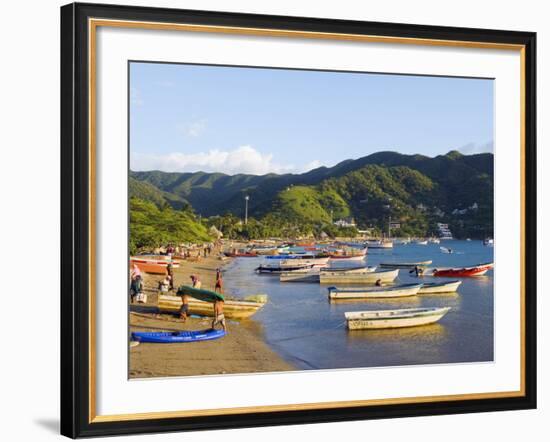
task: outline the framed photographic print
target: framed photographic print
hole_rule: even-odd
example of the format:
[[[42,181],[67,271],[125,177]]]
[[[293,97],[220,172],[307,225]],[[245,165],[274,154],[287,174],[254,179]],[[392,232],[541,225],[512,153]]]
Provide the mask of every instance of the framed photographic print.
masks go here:
[[[68,437],[227,428],[535,408],[536,404],[536,252],[535,33],[89,4],[71,4],[61,8],[62,289],[61,356],[61,429]]]

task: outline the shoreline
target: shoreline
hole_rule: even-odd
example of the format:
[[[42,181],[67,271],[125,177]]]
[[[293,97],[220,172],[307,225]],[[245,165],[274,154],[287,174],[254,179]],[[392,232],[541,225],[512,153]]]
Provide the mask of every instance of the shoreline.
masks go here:
[[[297,369],[276,353],[264,340],[260,323],[254,321],[253,317],[241,321],[227,320],[227,335],[218,340],[175,344],[158,344],[142,343],[129,349],[129,379],[160,377],[202,375],[239,374],[264,372],[292,371]],[[163,275],[144,274],[144,292],[148,298],[146,304],[130,304],[129,325],[130,331],[167,331],[198,330],[210,328],[212,317],[190,317],[184,323],[175,315],[160,313],[141,313],[131,310],[133,306],[149,308],[156,307],[158,298],[157,287],[158,280],[163,279]],[[222,260],[212,255],[195,262],[180,260],[180,267],[174,270],[174,286],[190,285],[190,275],[198,274],[204,289],[214,290],[216,268],[224,268],[231,263],[232,259]]]

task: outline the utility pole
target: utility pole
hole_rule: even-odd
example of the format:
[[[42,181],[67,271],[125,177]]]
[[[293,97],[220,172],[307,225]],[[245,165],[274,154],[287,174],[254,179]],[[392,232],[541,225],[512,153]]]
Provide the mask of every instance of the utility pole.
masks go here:
[[[248,215],[248,207],[249,195],[246,195],[245,198],[245,225],[247,225]]]

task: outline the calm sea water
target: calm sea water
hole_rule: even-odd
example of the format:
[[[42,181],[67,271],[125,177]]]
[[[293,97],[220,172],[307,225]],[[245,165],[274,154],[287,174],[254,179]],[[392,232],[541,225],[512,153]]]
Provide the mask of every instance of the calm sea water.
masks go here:
[[[369,300],[333,303],[328,302],[327,286],[310,283],[280,283],[278,276],[258,275],[253,270],[261,263],[262,258],[238,258],[229,265],[225,274],[226,292],[238,295],[265,293],[269,295],[269,303],[252,318],[261,325],[266,342],[280,355],[299,369],[321,369],[447,363],[493,361],[494,310],[493,271],[477,278],[463,278],[458,292],[453,294],[435,294],[385,300]],[[391,250],[370,249],[365,264],[376,266],[379,262],[433,260],[431,267],[460,267],[493,261],[493,249],[485,246],[479,241],[461,241],[453,240],[424,246],[415,244],[397,245]],[[343,312],[375,309],[391,309],[417,307],[438,307],[451,306],[452,310],[437,323],[425,326],[400,329],[347,331]],[[410,277],[407,270],[400,270],[398,283],[418,281],[415,277]],[[446,254],[440,251],[440,246],[451,247],[456,253]],[[424,277],[427,282],[443,281],[450,278]]]

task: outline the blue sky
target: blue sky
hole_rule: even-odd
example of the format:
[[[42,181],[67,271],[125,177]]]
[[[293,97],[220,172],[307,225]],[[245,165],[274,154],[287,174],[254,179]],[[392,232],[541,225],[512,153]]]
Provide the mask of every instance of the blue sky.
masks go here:
[[[493,80],[268,69],[131,62],[130,70],[130,165],[133,170],[195,171],[262,174],[269,173],[299,173],[322,165],[331,166],[345,159],[357,158],[383,150],[434,156],[456,149],[464,153],[493,152]]]

